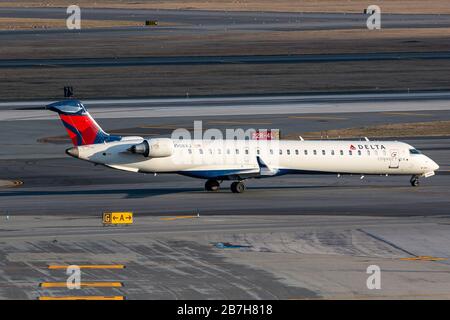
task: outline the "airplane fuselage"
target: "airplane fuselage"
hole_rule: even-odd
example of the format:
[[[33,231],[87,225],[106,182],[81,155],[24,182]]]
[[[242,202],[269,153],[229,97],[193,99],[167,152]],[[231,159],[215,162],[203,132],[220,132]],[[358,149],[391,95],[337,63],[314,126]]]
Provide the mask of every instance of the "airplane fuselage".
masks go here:
[[[170,140],[173,145],[173,151],[170,156],[153,158],[131,153],[127,150],[134,145],[141,143],[145,139],[137,138],[107,143],[78,146],[77,157],[89,161],[122,170],[147,173],[176,173],[199,178],[228,180],[253,177],[257,178],[296,173],[374,174],[405,175],[431,175],[439,167],[434,161],[419,152],[412,146],[403,142],[383,141],[348,141],[324,140],[308,141],[276,140],[272,141],[242,140],[238,141],[228,140]],[[267,170],[263,174],[258,158],[266,165]]]

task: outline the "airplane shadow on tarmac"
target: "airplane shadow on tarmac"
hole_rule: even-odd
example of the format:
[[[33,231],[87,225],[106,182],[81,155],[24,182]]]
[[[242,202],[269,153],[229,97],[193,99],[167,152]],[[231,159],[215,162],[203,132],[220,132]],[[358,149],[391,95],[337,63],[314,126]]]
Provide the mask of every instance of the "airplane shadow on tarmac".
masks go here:
[[[183,193],[188,194],[197,194],[201,193],[213,195],[216,194],[231,194],[229,188],[224,186],[219,192],[207,192],[202,188],[147,188],[129,189],[125,188],[117,189],[80,190],[55,191],[23,190],[10,190],[0,192],[0,197],[16,197],[39,196],[80,196],[125,195],[125,198],[129,199],[136,198],[143,198],[157,196]],[[298,190],[306,190],[341,189],[339,190],[356,188],[361,189],[386,189],[386,185],[365,185],[354,184],[350,185],[319,185],[297,186],[253,186],[248,188],[246,192],[257,191]],[[389,188],[401,190],[405,188],[412,188],[405,184],[388,186]]]

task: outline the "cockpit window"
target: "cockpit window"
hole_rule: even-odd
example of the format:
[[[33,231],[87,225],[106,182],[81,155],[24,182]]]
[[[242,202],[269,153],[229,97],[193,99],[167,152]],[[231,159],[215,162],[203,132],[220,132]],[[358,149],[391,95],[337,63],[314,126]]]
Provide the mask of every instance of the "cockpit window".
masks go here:
[[[410,154],[420,154],[422,153],[418,150],[413,148],[413,149],[408,150],[410,151]]]

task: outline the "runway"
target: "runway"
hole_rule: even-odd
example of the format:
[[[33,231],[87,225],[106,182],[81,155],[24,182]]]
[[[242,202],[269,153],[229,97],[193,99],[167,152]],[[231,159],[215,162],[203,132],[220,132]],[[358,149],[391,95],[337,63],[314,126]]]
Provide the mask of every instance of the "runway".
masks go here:
[[[126,173],[105,168],[67,157],[63,151],[69,146],[63,126],[54,114],[34,107],[35,102],[2,103],[0,114],[2,143],[0,154],[1,180],[23,180],[23,186],[1,190],[0,211],[16,215],[45,214],[78,215],[82,208],[83,215],[95,215],[106,210],[132,210],[143,215],[188,214],[199,212],[209,215],[254,214],[258,215],[285,214],[303,215],[308,214],[395,216],[446,215],[449,202],[449,137],[408,137],[400,139],[421,149],[441,166],[438,176],[423,180],[423,185],[417,189],[409,187],[409,177],[370,177],[360,180],[358,176],[348,177],[300,175],[248,181],[248,193],[237,196],[230,193],[226,181],[221,192],[211,194],[203,192],[203,181],[174,175],[149,175]],[[203,127],[223,130],[227,128],[279,128],[282,135],[313,131],[324,131],[332,129],[388,123],[402,123],[450,119],[450,106],[447,92],[411,94],[365,94],[340,96],[341,101],[333,96],[228,97],[196,98],[191,101],[183,99],[123,100],[114,105],[109,100],[92,102],[97,107],[88,108],[104,129],[115,134],[149,136],[170,136],[171,131],[177,128],[192,128],[194,120],[203,120]],[[83,203],[81,209],[71,203]],[[326,205],[320,199],[326,199]]]
[[[363,14],[339,13],[303,13],[261,12],[190,10],[165,10],[121,9],[102,9],[82,8],[83,19],[98,20],[111,20],[134,21],[157,20],[161,22],[180,24],[171,28],[182,29],[188,26],[205,30],[221,29],[226,28],[230,30],[320,30],[365,28],[368,15]],[[383,28],[403,28],[416,27],[433,28],[450,26],[450,15],[418,14],[389,14],[383,13]],[[66,8],[0,8],[0,17],[38,18],[45,19],[67,19]]]
[[[416,91],[414,92],[373,92],[347,93],[343,92],[322,94],[300,94],[278,95],[273,94],[251,95],[219,96],[184,97],[180,98],[172,97],[151,98],[101,99],[82,99],[86,105],[98,107],[117,106],[133,106],[138,105],[139,107],[150,106],[191,106],[193,105],[210,107],[216,105],[227,105],[247,103],[253,104],[290,103],[305,103],[326,102],[330,103],[337,102],[347,102],[394,101],[406,101],[410,102],[420,100],[430,101],[433,100],[446,100],[450,98],[450,91]],[[12,101],[0,102],[0,110],[33,110],[33,107],[42,107],[55,101],[47,100],[49,101]]]
[[[225,96],[184,98],[112,99],[84,100],[84,104],[95,118],[104,119],[184,117],[203,117],[264,115],[293,114],[307,114],[377,112],[402,111],[407,112],[423,110],[426,103],[426,110],[445,111],[450,110],[450,106],[448,102],[449,92],[437,92],[397,93],[336,94],[324,95],[281,95],[239,96],[229,97]],[[0,121],[25,121],[54,119],[54,114],[44,110],[46,105],[55,101],[11,101],[9,102],[0,102]]]

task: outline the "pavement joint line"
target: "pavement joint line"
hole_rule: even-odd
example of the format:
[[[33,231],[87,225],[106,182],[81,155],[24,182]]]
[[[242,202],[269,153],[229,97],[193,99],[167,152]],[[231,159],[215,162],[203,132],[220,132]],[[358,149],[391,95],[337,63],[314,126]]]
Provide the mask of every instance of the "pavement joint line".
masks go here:
[[[414,254],[408,251],[393,243],[371,233],[366,231],[361,228],[357,229],[356,230],[378,241],[383,242],[392,247],[398,250],[402,251],[407,254],[412,256],[416,256]]]
[[[266,122],[248,121],[218,121],[212,120],[207,122],[210,124],[222,124],[241,125],[270,125],[273,123],[271,122]]]
[[[42,296],[37,299],[39,300],[124,300],[127,298],[124,296],[53,296],[55,297],[49,296]]]
[[[121,282],[80,282],[80,287],[96,287],[107,288],[112,287],[116,288],[119,287],[123,287],[123,283]],[[39,287],[44,288],[67,288],[67,283],[65,282],[43,282],[39,284]]]
[[[176,129],[180,127],[177,125],[141,125],[143,126],[139,126],[139,128],[158,129]],[[194,128],[187,128],[188,130],[191,129],[191,130]]]
[[[289,119],[298,119],[315,120],[347,120],[350,118],[342,117],[322,116],[288,116]]]
[[[124,265],[75,265],[81,269],[124,269],[127,267]],[[70,266],[68,265],[49,265],[48,268],[49,269],[53,270],[58,269],[66,269]]]
[[[160,218],[160,220],[167,221],[171,221],[181,219],[187,219],[196,218],[199,216],[195,215],[191,215],[189,216],[180,216],[170,217],[166,217]]]
[[[346,294],[325,296],[316,298],[300,297],[291,297],[286,300],[343,300],[341,299],[348,300],[364,300],[376,298],[377,299],[407,299],[417,299],[421,297],[433,297],[448,298],[450,295],[450,293],[437,293],[435,294],[401,294],[395,295],[397,294],[385,295],[386,294],[376,295],[378,294],[370,295],[359,294],[353,295],[348,295]]]

